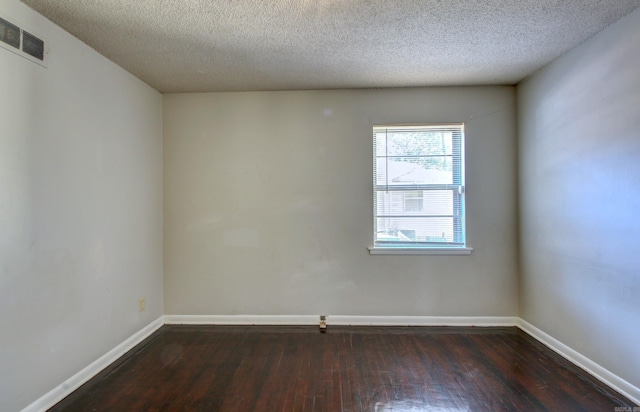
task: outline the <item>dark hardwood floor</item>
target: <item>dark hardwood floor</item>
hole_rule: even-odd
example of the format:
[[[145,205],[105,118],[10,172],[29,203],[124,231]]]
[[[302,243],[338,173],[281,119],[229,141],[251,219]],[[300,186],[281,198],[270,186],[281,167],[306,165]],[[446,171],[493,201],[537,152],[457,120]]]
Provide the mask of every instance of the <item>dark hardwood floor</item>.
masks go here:
[[[164,326],[153,335],[54,407],[50,411],[398,411],[615,411],[616,407],[634,407],[631,402],[559,356],[517,328],[330,327],[325,334],[312,327],[258,327]]]

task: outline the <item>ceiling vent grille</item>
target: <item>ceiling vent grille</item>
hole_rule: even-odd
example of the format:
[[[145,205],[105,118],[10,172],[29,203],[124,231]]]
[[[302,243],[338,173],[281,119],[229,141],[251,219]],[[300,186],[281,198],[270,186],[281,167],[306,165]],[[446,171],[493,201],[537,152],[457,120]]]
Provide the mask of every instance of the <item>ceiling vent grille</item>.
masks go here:
[[[23,31],[22,51],[26,53],[39,60],[44,61],[44,41],[29,33],[25,31]]]
[[[1,17],[0,18],[0,46],[39,64],[43,65],[45,53],[45,45],[43,40]]]
[[[20,47],[20,28],[0,17],[0,40],[4,43],[17,49],[21,48]]]

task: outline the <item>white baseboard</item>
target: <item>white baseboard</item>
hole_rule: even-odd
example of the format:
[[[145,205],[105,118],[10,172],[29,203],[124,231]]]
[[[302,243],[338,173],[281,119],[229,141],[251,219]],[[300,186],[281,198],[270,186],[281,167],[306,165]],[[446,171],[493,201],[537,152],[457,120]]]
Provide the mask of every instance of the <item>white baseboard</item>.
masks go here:
[[[636,405],[640,405],[640,389],[623,379],[566,345],[521,318],[517,318],[517,326],[537,340],[577,366],[583,369],[596,378],[626,397],[633,401]]]
[[[23,409],[22,412],[38,412],[45,411],[52,407],[114,362],[157,330],[164,325],[164,317],[160,317],[111,350],[53,389]]]
[[[328,316],[327,321],[328,325],[374,326],[474,326],[478,327],[501,326],[516,326],[516,317],[470,317],[448,316],[346,316]]]
[[[249,325],[317,325],[319,321],[319,316],[311,315],[165,315],[164,320],[165,324],[174,325],[236,325],[240,326]]]
[[[336,325],[367,326],[497,326],[517,326],[517,317],[467,317],[445,316],[441,317],[431,316],[362,316],[326,315],[327,326]],[[286,315],[164,315],[165,324],[200,325],[319,325],[319,315],[304,315],[298,316]]]

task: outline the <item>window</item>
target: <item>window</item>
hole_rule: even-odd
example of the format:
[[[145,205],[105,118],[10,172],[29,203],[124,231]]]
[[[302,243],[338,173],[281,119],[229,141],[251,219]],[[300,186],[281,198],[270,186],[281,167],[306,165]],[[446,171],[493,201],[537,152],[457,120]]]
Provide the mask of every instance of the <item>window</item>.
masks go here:
[[[421,212],[423,209],[423,194],[422,190],[418,190],[414,191],[404,191],[404,212]]]
[[[405,126],[397,125],[377,126],[373,127],[374,159],[373,165],[374,199],[374,244],[370,252],[408,250],[413,251],[428,250],[472,251],[467,248],[465,239],[464,130],[463,124],[447,124],[443,125],[417,125]]]

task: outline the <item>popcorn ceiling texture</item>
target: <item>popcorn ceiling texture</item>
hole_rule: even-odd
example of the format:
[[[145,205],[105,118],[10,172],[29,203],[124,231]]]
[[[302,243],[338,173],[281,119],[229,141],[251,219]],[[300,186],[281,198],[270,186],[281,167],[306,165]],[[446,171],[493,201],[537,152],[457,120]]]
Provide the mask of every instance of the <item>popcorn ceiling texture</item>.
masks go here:
[[[119,65],[161,92],[185,92],[318,89],[459,85],[514,84],[640,6],[639,0],[277,0],[22,0],[27,4]]]

